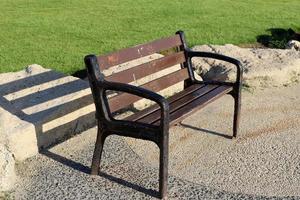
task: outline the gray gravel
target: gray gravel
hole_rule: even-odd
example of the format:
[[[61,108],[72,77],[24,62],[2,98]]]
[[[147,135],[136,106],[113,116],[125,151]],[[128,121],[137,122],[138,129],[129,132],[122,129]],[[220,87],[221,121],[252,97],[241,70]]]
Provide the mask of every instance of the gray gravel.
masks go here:
[[[299,95],[300,84],[289,88],[269,90],[256,93],[244,93],[244,100],[242,128],[239,139],[235,140],[229,140],[217,134],[231,131],[231,120],[226,120],[232,113],[228,111],[230,99],[225,98],[223,106],[216,106],[212,105],[207,109],[186,119],[183,123],[189,126],[199,127],[215,131],[211,133],[195,130],[190,127],[179,126],[171,129],[170,156],[169,199],[300,199],[299,190],[300,178],[299,139]],[[117,136],[110,136],[105,143],[103,158],[101,165],[102,171],[101,176],[92,176],[88,175],[97,129],[93,128],[36,156],[17,165],[18,172],[20,179],[14,193],[15,199],[152,199],[156,197],[158,185],[158,174],[155,149],[148,145],[146,151],[141,151],[129,141]],[[206,116],[206,114],[212,115],[206,120],[198,116]],[[260,105],[260,109],[256,110],[254,105]],[[259,95],[256,101],[253,95]],[[268,181],[274,179],[274,184]],[[282,104],[288,99],[288,103]],[[214,118],[215,122],[209,122]],[[148,156],[144,153],[148,151]],[[216,112],[217,116],[212,114]]]
[[[92,176],[88,175],[91,159],[96,130],[92,129],[74,138],[51,149],[43,155],[39,155],[19,165],[18,168],[19,174],[22,178],[19,183],[15,192],[15,199],[150,199],[155,198],[157,185],[157,169],[146,166],[142,161],[124,142],[121,137],[113,136],[108,138],[103,157],[101,176]],[[171,175],[169,179],[169,198],[172,199],[296,199],[296,197],[284,197],[280,198],[240,194],[227,192],[218,190],[175,177]]]

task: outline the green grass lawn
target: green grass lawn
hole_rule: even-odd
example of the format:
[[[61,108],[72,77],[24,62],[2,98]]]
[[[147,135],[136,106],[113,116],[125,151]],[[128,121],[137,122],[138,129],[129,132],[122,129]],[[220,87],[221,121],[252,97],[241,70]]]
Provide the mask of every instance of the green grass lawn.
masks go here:
[[[18,0],[0,0],[0,72],[17,71],[29,64],[35,63],[67,73],[72,73],[83,68],[83,56],[91,53],[100,54],[133,45],[142,43],[173,34],[180,29],[185,31],[190,46],[198,44],[222,44],[229,43],[238,44],[255,42],[258,35],[266,33],[266,29],[273,28],[291,28],[300,31],[300,0],[167,0],[163,1],[135,0]]]

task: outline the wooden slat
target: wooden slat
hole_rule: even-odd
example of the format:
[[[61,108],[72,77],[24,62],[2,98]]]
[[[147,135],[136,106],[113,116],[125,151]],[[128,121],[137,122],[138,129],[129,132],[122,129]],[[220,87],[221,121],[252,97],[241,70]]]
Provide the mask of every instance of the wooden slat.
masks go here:
[[[200,84],[195,84],[178,93],[174,95],[169,98],[168,99],[169,104],[173,103],[173,102],[178,100],[199,89],[205,86],[206,85]],[[160,109],[160,106],[157,104],[155,104],[137,113],[126,118],[126,120],[132,121],[136,121]]]
[[[177,33],[176,35],[170,37],[157,40],[154,41],[146,44],[136,45],[138,46],[123,49],[106,55],[100,56],[97,57],[99,65],[101,70],[107,69],[112,66],[113,66],[139,58],[155,53],[159,51],[167,50],[168,49],[179,46],[182,44],[180,37]]]
[[[170,125],[173,125],[179,122],[188,116],[204,107],[208,104],[214,101],[219,98],[225,94],[226,94],[232,90],[232,87],[228,86],[220,86],[218,87],[202,97],[195,100],[183,107],[177,110],[170,115]],[[160,121],[158,120],[151,124],[158,125],[159,125]]]
[[[172,66],[185,62],[185,57],[184,52],[177,52],[179,53],[172,54],[152,61],[139,65],[123,71],[113,74],[112,75],[107,77],[106,80],[114,82],[129,83],[159,71]]]
[[[173,102],[174,103],[170,103],[170,115],[175,112],[179,109],[200,98],[206,95],[211,92],[216,88],[219,87],[216,85],[208,85],[210,86],[203,87],[198,90],[195,91],[186,96],[185,97]],[[153,113],[137,121],[151,124],[153,123],[160,119],[161,115],[161,111],[159,110],[158,110]]]
[[[144,84],[145,85],[139,86],[152,91],[156,92],[160,91],[175,84],[188,78],[189,77],[188,72],[186,68],[184,68],[167,75],[163,76],[159,78]],[[119,95],[111,98],[110,100],[109,98],[109,103],[111,112],[114,112],[131,104],[142,98],[140,97],[126,93],[123,93]]]

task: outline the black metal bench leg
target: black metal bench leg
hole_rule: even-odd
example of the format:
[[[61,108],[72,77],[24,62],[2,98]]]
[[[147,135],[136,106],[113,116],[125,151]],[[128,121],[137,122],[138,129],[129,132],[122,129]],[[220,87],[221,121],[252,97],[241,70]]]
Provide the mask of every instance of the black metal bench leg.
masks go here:
[[[241,104],[241,93],[239,90],[234,96],[233,94],[234,100],[234,113],[233,130],[233,137],[236,137],[238,132],[240,120]]]
[[[161,199],[165,199],[167,198],[167,194],[168,176],[168,133],[163,139],[160,145],[160,157],[159,176],[159,194]]]
[[[97,175],[99,174],[99,170],[102,152],[104,144],[104,143],[106,136],[104,131],[100,124],[98,124],[98,129],[97,138],[96,140],[94,152],[92,161],[91,170],[91,174],[93,175]]]

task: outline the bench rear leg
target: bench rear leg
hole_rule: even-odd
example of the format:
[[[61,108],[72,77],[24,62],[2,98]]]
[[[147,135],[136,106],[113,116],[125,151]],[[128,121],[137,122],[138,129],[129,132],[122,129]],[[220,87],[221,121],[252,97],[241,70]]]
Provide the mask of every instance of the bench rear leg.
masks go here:
[[[234,112],[233,129],[233,137],[236,137],[239,129],[240,118],[241,106],[241,93],[239,89],[234,96],[233,94],[234,102]]]
[[[103,128],[98,125],[98,130],[97,137],[95,145],[94,153],[93,155],[91,169],[91,175],[97,175],[99,174],[99,170],[102,152],[104,144],[104,143],[106,136],[104,131]]]
[[[160,157],[159,176],[159,194],[161,199],[165,199],[167,198],[167,194],[168,176],[168,136],[164,136],[163,140],[160,145]]]

